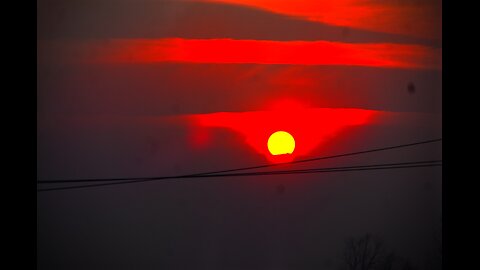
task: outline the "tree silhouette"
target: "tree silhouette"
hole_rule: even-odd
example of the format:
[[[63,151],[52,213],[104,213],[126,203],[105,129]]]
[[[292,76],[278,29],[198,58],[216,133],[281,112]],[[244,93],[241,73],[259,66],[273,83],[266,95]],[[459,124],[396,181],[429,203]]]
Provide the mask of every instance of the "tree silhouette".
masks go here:
[[[378,269],[381,263],[385,258],[386,253],[382,242],[378,239],[367,233],[363,236],[359,238],[351,238],[347,239],[345,248],[343,256],[349,270],[365,270]]]
[[[378,267],[378,269],[385,270],[393,270],[394,268],[394,266],[397,260],[396,256],[393,252],[389,252],[389,253],[385,255],[381,263],[380,267]]]

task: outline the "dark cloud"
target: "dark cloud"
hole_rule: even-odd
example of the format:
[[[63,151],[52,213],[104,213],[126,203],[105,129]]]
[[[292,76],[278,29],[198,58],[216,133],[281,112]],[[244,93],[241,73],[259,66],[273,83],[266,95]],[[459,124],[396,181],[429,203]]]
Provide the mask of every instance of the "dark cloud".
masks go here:
[[[110,113],[128,115],[166,115],[200,113],[226,111],[261,110],[269,100],[284,97],[294,97],[309,103],[316,107],[350,107],[392,111],[441,112],[441,71],[353,67],[266,65],[164,64],[128,65],[121,65],[48,66],[39,70],[38,89],[39,96],[38,107],[39,113],[70,113],[79,114]],[[416,87],[423,89],[410,96],[404,88],[413,80]]]
[[[138,38],[155,38],[176,37],[197,39],[210,38],[254,39],[259,40],[323,40],[354,43],[403,43],[440,46],[440,42],[436,40],[421,39],[392,34],[380,33],[307,21],[248,7],[215,3],[195,3],[179,1],[113,1],[109,0],[95,1],[86,0],[66,1],[51,0],[39,5],[38,14],[38,38],[43,39],[61,38],[82,39]]]

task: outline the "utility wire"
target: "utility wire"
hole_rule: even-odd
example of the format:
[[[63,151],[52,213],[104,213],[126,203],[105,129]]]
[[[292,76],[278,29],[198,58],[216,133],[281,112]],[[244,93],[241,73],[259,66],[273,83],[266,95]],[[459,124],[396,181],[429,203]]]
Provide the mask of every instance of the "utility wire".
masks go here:
[[[357,171],[372,170],[391,169],[408,168],[431,167],[438,166],[442,166],[442,163],[433,163],[429,164],[410,165],[400,166],[384,166],[361,168],[362,167],[357,168],[343,169],[329,169],[331,170],[320,169],[304,170],[297,172],[279,171],[281,172],[270,172],[248,173],[236,173],[226,174],[204,175],[200,175],[193,178],[202,178],[223,177],[246,176],[254,176],[275,175],[279,175],[302,174],[320,173],[333,172],[342,172]]]
[[[180,177],[192,177],[200,175],[208,175],[224,173],[256,169],[265,168],[288,164],[295,164],[323,160],[356,155],[389,150],[408,147],[431,143],[439,142],[442,141],[442,138],[437,139],[422,141],[406,144],[372,149],[328,156],[319,157],[307,159],[298,160],[290,162],[286,162],[247,167],[208,172],[191,174],[183,175]],[[81,182],[104,181],[118,181],[141,180],[156,180],[161,179],[172,178],[171,177],[146,177],[124,178],[95,179],[82,179],[60,180],[38,180],[37,182],[38,184],[47,183]]]
[[[405,168],[429,166],[438,166],[442,165],[441,160],[436,161],[431,161],[411,162],[388,164],[368,165],[341,167],[321,168],[317,168],[297,170],[271,171],[266,171],[247,173],[216,174],[212,175],[200,175],[193,178],[221,177],[238,176],[246,176],[269,175],[294,174],[310,173],[325,172],[335,172],[337,171],[342,172],[355,170],[372,169],[380,169],[384,168],[388,169],[397,168]]]
[[[61,187],[40,189],[36,191],[45,191],[62,190],[83,188],[132,183],[146,182],[167,179],[197,178],[221,177],[250,176],[277,175],[304,174],[334,172],[362,171],[369,170],[393,169],[412,168],[425,167],[442,166],[441,160],[433,160],[431,161],[408,162],[400,163],[381,164],[375,165],[367,165],[343,167],[317,168],[312,169],[296,170],[270,171],[243,173],[232,173],[214,174],[206,175],[208,174],[187,175],[181,176],[159,177],[155,179],[144,179],[129,181],[120,181],[96,184]]]
[[[209,174],[206,173],[202,174],[191,174],[187,175],[165,176],[147,178],[113,179],[89,179],[67,180],[50,180],[40,181],[36,184],[52,184],[75,183],[81,183],[104,182],[114,182],[129,181],[158,180],[168,179],[185,178],[192,178],[200,176],[215,175],[226,175],[224,174]],[[343,167],[319,168],[307,169],[295,170],[273,171],[265,171],[246,173],[249,174],[262,173],[271,172],[275,173],[288,172],[298,172],[314,170],[323,170],[346,169],[355,168],[372,167],[385,166],[408,165],[412,165],[428,163],[437,163],[443,160],[429,160],[427,161],[418,161],[412,162],[392,163],[382,164],[366,165],[362,165]],[[242,175],[241,173],[236,175]]]

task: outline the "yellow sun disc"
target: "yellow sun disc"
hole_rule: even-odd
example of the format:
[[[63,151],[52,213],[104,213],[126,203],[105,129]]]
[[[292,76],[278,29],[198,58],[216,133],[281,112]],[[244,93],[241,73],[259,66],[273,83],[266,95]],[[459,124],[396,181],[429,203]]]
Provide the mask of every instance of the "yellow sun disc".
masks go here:
[[[269,137],[267,145],[270,152],[273,155],[292,154],[295,148],[295,141],[292,135],[287,132],[283,131],[279,131],[275,132]]]

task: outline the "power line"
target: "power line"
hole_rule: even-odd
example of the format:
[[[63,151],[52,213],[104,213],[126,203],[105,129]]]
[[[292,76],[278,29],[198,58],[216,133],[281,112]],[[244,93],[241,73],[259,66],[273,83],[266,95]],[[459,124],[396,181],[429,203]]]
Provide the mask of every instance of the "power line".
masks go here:
[[[155,179],[144,179],[129,181],[120,181],[96,184],[61,187],[39,189],[36,191],[44,191],[63,190],[105,186],[123,184],[144,182],[168,179],[198,178],[228,177],[251,176],[278,175],[303,174],[337,172],[362,171],[371,170],[393,169],[414,168],[426,167],[442,166],[441,160],[432,160],[430,161],[407,162],[401,163],[380,164],[374,165],[366,165],[342,167],[319,168],[299,170],[269,171],[245,173],[234,173],[214,174],[206,175],[208,174],[189,175],[165,177],[159,177]]]
[[[210,174],[205,173],[201,174],[178,175],[174,176],[166,176],[143,178],[117,179],[89,179],[67,180],[50,180],[40,181],[36,184],[49,184],[72,183],[112,182],[131,181],[156,180],[170,179],[183,178],[192,178],[200,176],[219,175],[226,175],[224,174]],[[314,170],[323,170],[346,169],[354,168],[373,167],[385,166],[408,165],[414,165],[419,164],[430,163],[441,162],[441,160],[430,160],[428,161],[418,161],[412,162],[392,163],[381,164],[367,165],[362,165],[342,167],[319,168],[296,170],[272,171],[267,171],[267,172],[273,172],[277,173],[284,172],[298,172]],[[265,173],[266,171],[260,171],[261,172],[252,172],[246,174]],[[243,175],[241,174],[235,174],[238,175]]]
[[[249,173],[241,173],[225,174],[205,175],[201,175],[194,178],[202,178],[223,177],[246,176],[254,176],[275,175],[279,175],[302,174],[322,173],[331,172],[344,172],[355,171],[374,170],[389,169],[412,168],[429,167],[440,166],[443,164],[439,163],[432,163],[430,164],[409,165],[403,166],[383,166],[363,168],[356,168],[337,170],[333,169],[329,170],[320,169],[304,170],[297,172],[290,172],[286,171],[282,172],[271,172]]]
[[[384,168],[388,169],[397,168],[405,168],[429,166],[438,165],[442,165],[441,160],[435,160],[433,161],[407,162],[403,163],[382,164],[374,165],[365,165],[355,166],[341,167],[317,168],[298,170],[271,171],[266,171],[247,173],[223,174],[205,175],[201,175],[194,177],[197,178],[215,177],[240,176],[246,176],[269,175],[292,174],[312,173],[323,172],[335,172],[337,171],[342,172],[354,170],[372,169],[380,169]]]
[[[272,172],[254,173],[232,174],[224,174],[200,175],[189,177],[181,177],[184,178],[208,178],[223,177],[246,176],[277,175],[286,174],[302,174],[317,173],[338,172],[361,171],[371,170],[394,169],[412,168],[429,167],[442,166],[442,163],[434,163],[430,164],[413,165],[403,166],[393,166],[362,168],[356,168],[341,170],[317,170],[297,172],[282,172],[278,173]],[[151,181],[159,180],[161,179],[150,179],[146,180],[141,180],[121,182],[113,182],[99,184],[83,185],[53,188],[37,189],[38,192],[46,191],[63,190],[84,188],[106,186],[123,184],[136,183]]]
[[[216,171],[183,175],[180,177],[192,177],[200,175],[207,175],[240,171],[272,167],[281,165],[302,163],[336,158],[350,156],[395,149],[408,147],[431,143],[442,141],[442,138],[437,139],[422,141],[406,144],[372,149],[335,155],[312,158],[280,163],[269,164],[231,169]],[[61,183],[65,182],[70,181],[70,183],[77,182],[105,181],[117,181],[140,180],[157,180],[161,178],[165,180],[165,177],[136,177],[134,178],[120,178],[98,179],[82,179],[60,180],[38,180],[37,182],[38,184],[47,183]]]

